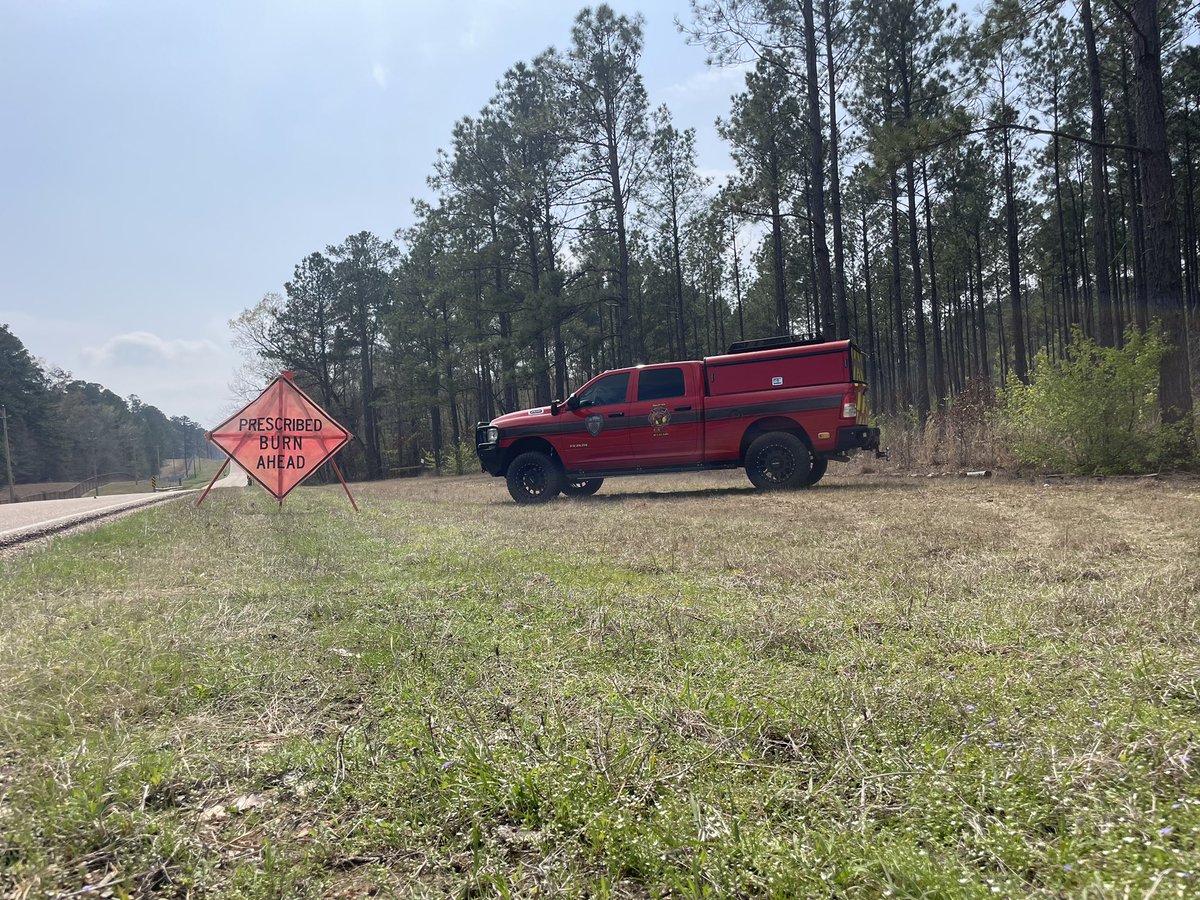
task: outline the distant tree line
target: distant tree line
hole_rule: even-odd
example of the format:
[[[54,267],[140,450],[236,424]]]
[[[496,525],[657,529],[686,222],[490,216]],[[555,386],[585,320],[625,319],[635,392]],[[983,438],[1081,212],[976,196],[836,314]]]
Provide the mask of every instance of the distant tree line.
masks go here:
[[[17,483],[80,482],[96,473],[127,472],[143,479],[157,472],[160,460],[213,456],[212,447],[204,438],[204,428],[186,417],[170,417],[132,395],[126,400],[97,384],[76,380],[62,370],[46,371],[5,324],[0,326],[0,401],[6,408],[14,478]],[[0,467],[0,486],[5,482],[6,472]]]
[[[1159,415],[1177,427],[1182,448],[1195,447],[1188,327],[1200,309],[1200,50],[1192,39],[1199,21],[1196,6],[1178,2],[1087,0],[1069,4],[993,0],[974,21],[938,0],[694,0],[682,29],[720,64],[744,67],[745,85],[717,125],[735,160],[736,173],[718,185],[697,169],[694,129],[677,128],[667,105],[652,106],[640,73],[644,22],[602,5],[579,12],[564,50],[551,49],[504,72],[488,105],[457,123],[429,178],[434,199],[416,203],[416,224],[387,239],[363,231],[302,259],[281,294],[270,294],[233,323],[260,381],[284,367],[357,433],[354,474],[371,478],[423,460],[459,465],[476,419],[552,400],[606,367],[720,353],[732,339],[805,331],[856,340],[868,353],[874,405],[926,423],[965,392],[984,396],[1007,379],[1026,382],[1038,352],[1063,359],[1075,331],[1109,348],[1158,319],[1168,348],[1160,365]]]

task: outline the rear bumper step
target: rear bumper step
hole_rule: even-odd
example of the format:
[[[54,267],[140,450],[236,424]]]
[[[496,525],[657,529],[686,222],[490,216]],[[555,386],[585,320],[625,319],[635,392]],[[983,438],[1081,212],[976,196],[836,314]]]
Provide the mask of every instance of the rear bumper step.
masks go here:
[[[876,427],[862,426],[839,427],[837,437],[836,452],[843,452],[856,449],[869,450],[878,450],[880,445],[880,429]]]

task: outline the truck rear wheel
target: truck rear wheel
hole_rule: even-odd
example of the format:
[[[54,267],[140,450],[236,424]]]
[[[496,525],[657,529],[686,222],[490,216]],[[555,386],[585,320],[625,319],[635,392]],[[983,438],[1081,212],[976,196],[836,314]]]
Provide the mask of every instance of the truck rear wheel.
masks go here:
[[[512,498],[519,504],[535,504],[548,502],[560,493],[563,487],[563,473],[557,464],[546,454],[535,451],[521,453],[510,463],[506,475],[507,487]]]
[[[568,480],[563,484],[562,491],[565,495],[575,497],[581,497],[594,495],[599,489],[603,482],[603,478],[594,478],[592,479]]]
[[[828,459],[824,457],[818,456],[813,458],[809,476],[806,483],[809,486],[815,485],[826,474],[828,463]]]
[[[808,483],[812,466],[812,458],[804,442],[797,436],[788,432],[775,431],[760,435],[750,444],[745,457],[745,466],[748,477],[755,487],[764,490],[798,489]]]

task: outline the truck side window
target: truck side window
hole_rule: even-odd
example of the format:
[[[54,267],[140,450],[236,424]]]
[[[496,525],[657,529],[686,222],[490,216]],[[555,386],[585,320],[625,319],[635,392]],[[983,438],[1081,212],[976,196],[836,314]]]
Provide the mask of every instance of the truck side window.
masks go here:
[[[605,406],[625,402],[630,375],[629,371],[604,377],[587,388],[579,394],[580,406]]]
[[[637,397],[639,401],[663,399],[686,396],[684,373],[680,367],[642,370],[639,376]]]

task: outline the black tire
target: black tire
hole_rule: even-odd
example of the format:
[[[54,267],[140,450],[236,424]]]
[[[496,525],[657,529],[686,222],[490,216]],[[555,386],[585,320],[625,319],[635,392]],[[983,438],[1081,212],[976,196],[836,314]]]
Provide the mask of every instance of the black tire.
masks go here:
[[[566,480],[562,487],[562,493],[568,496],[575,497],[584,497],[594,495],[599,489],[603,483],[603,478],[593,478],[590,479]]]
[[[509,493],[518,504],[535,504],[548,502],[559,494],[563,486],[563,473],[557,463],[545,454],[537,451],[532,451],[519,454],[510,464],[505,475]]]
[[[797,436],[788,432],[774,431],[759,436],[750,444],[745,457],[745,466],[747,475],[754,486],[762,490],[783,490],[799,488],[807,485],[812,465],[812,458],[804,442]]]
[[[806,483],[809,486],[816,485],[826,473],[828,465],[828,459],[824,457],[814,457],[812,461],[809,476]]]

